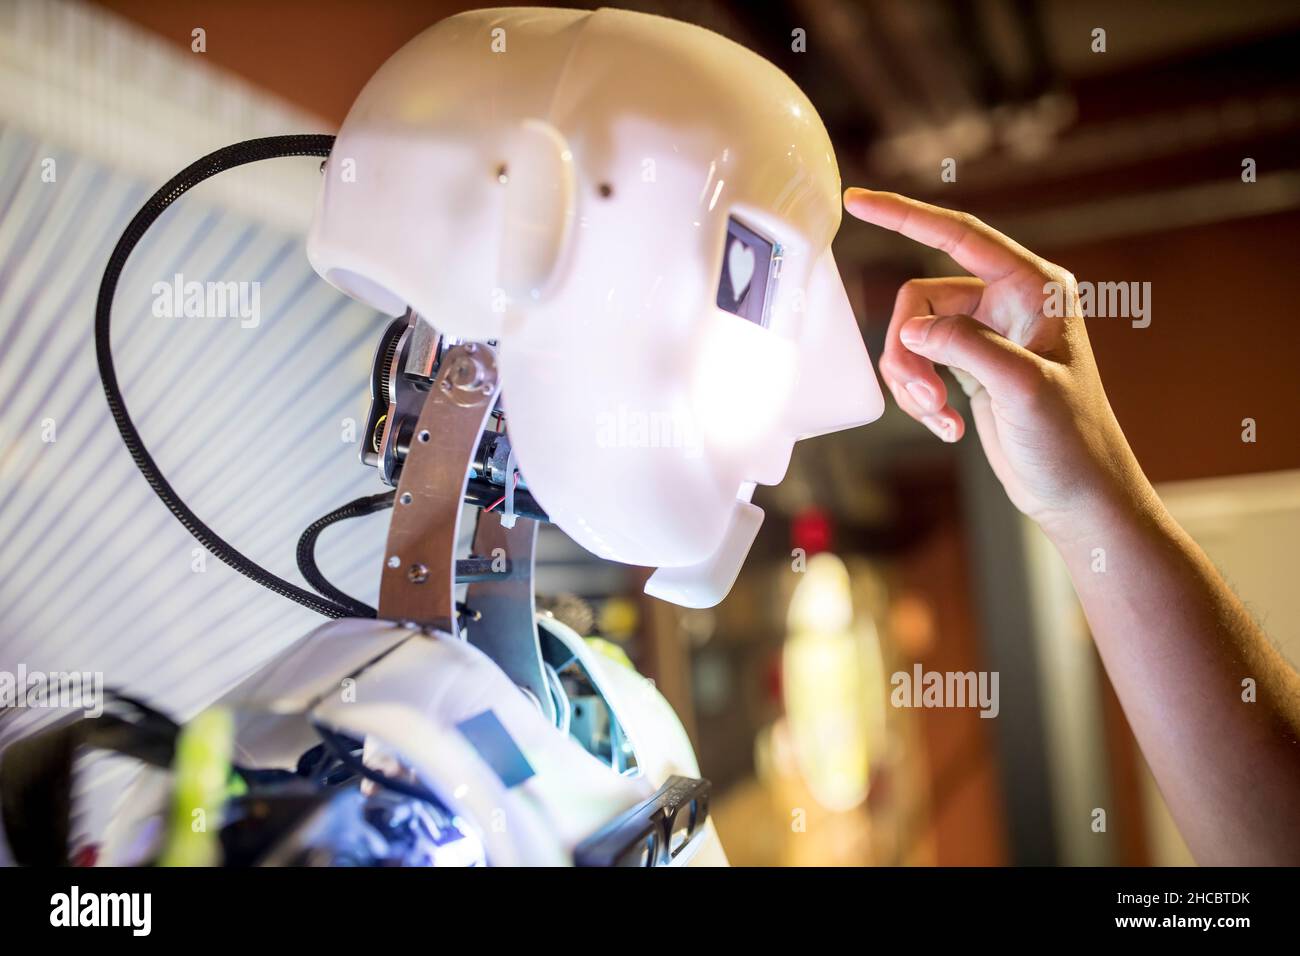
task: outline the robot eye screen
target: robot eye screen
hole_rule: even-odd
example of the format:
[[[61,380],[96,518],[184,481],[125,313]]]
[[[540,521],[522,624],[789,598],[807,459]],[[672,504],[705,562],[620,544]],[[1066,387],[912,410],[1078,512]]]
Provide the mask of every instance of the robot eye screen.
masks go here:
[[[772,286],[780,259],[780,247],[733,217],[728,218],[726,242],[717,288],[716,303],[718,307],[762,327],[767,327]]]

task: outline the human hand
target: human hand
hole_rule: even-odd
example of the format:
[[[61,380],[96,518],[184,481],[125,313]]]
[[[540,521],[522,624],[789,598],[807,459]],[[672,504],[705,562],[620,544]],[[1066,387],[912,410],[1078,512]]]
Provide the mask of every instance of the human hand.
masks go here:
[[[946,253],[974,276],[909,280],[898,293],[879,365],[881,375],[901,408],[947,442],[959,441],[965,431],[964,419],[949,403],[946,385],[934,366],[947,365],[967,395],[985,455],[1015,506],[1055,537],[1079,532],[1116,507],[1128,507],[1153,495],[1107,401],[1086,333],[1074,277],[971,216],[889,193],[849,188],[844,197],[846,209],[857,218],[892,230]],[[1054,294],[1065,308],[1044,310]]]

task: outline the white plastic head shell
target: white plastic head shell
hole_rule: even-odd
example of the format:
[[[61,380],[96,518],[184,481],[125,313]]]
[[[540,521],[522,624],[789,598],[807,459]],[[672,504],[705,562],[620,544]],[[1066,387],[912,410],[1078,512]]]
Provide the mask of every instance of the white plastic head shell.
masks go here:
[[[773,64],[711,31],[661,17],[614,10],[583,11],[521,8],[466,12],[442,21],[409,42],[376,73],[353,105],[331,153],[307,247],[313,267],[340,290],[392,316],[410,306],[452,337],[498,342],[503,393],[516,458],[533,494],[561,529],[601,558],[659,568],[646,589],[685,606],[710,606],[727,594],[763,517],[749,501],[754,485],[780,482],[797,439],[870,422],[882,413],[883,400],[829,247],[841,217],[839,171],[826,130],[806,96]],[[723,292],[765,292],[762,311],[746,318],[720,307]],[[756,247],[734,241],[735,224],[762,240]]]

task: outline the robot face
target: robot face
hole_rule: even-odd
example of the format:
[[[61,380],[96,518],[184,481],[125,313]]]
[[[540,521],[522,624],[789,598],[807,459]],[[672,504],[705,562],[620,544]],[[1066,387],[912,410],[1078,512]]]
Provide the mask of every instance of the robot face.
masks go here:
[[[811,104],[786,76],[765,60],[711,32],[667,19],[629,12],[514,9],[465,13],[434,26],[397,53],[368,84],[339,132],[307,248],[316,271],[345,292],[395,316],[409,305],[451,336],[498,343],[503,397],[517,460],[533,494],[565,533],[602,558],[660,568],[647,590],[694,607],[715,603],[728,591],[763,516],[748,500],[754,485],[781,481],[795,440],[865,423],[881,414],[884,404],[829,246],[840,220],[840,183],[831,143]]]

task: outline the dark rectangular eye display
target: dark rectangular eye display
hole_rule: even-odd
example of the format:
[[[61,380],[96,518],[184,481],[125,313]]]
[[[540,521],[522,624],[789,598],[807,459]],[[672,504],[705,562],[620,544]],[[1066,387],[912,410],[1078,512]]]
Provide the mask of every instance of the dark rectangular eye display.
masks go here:
[[[768,318],[768,305],[775,269],[780,253],[777,245],[731,217],[728,221],[726,243],[720,270],[716,301],[719,308],[766,328]]]

